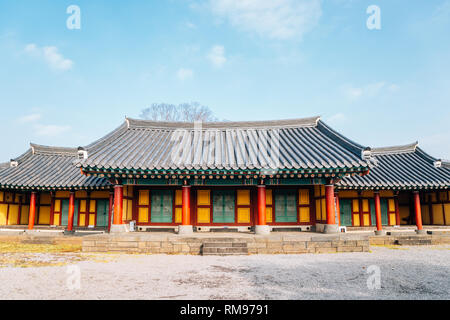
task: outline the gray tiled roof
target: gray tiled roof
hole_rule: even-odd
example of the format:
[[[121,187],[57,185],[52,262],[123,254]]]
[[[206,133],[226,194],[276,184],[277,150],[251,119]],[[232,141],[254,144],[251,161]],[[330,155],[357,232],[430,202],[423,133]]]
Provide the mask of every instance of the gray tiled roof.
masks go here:
[[[377,161],[377,166],[372,167],[368,175],[362,176],[348,176],[343,178],[338,184],[338,188],[343,189],[443,189],[450,188],[450,170],[443,165],[439,167],[435,166],[436,159],[427,154],[418,147],[418,142],[409,145],[394,147],[378,148],[372,149],[372,154]]]
[[[95,177],[88,177],[81,174],[80,169],[72,164],[77,157],[77,149],[48,147],[32,144],[31,149],[21,156],[12,160],[18,162],[18,167],[13,167],[8,163],[0,166],[0,188],[25,189],[93,189],[109,188],[110,184],[107,180]]]
[[[79,161],[78,165],[86,171],[141,170],[242,170],[279,169],[307,170],[328,169],[340,169],[344,171],[357,168],[369,168],[369,162],[361,157],[364,147],[351,141],[334,131],[321,121],[319,117],[303,119],[249,122],[223,122],[203,123],[201,128],[192,123],[170,122],[158,122],[142,120],[126,119],[124,124],[103,138],[84,148],[88,151],[88,159]]]

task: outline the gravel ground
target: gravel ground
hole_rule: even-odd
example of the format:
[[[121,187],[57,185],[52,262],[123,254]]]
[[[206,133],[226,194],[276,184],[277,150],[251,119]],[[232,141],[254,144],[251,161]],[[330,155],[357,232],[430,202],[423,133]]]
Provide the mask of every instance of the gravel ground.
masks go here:
[[[385,299],[450,299],[450,246],[433,246],[431,247],[402,247],[395,249],[388,247],[371,247],[372,253],[311,254],[295,255],[262,255],[227,257],[212,257],[169,255],[100,255],[66,254],[68,266],[20,267],[3,266],[0,270],[0,299],[181,299],[185,300],[206,299]],[[371,265],[379,266],[381,273],[381,289],[368,289],[367,282],[370,275],[366,272]],[[68,282],[73,284],[69,266],[79,266],[81,277],[81,289],[68,289]],[[52,254],[48,254],[48,260],[52,260]],[[55,255],[60,262],[61,254]]]

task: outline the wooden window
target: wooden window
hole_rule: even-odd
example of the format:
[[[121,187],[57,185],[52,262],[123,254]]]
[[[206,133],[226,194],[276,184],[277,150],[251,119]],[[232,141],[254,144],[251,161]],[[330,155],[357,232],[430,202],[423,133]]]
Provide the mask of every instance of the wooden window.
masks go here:
[[[235,194],[234,190],[213,190],[213,223],[235,223]]]
[[[171,190],[151,190],[151,223],[173,223],[173,196]]]
[[[149,190],[139,190],[138,205],[138,223],[143,224],[149,223],[150,219],[149,220],[150,214],[150,195]]]
[[[61,223],[61,213],[62,209],[61,200],[59,199],[55,199],[54,204],[53,221],[53,225],[59,226]]]
[[[360,210],[359,199],[353,199],[352,202],[352,222],[353,226],[359,226],[361,225],[360,220]]]
[[[198,190],[197,193],[197,222],[203,224],[209,224],[211,221],[211,191],[209,190]]]
[[[396,219],[396,210],[395,199],[393,198],[389,198],[391,199],[387,199],[388,203],[388,224],[391,226],[393,226],[397,224]]]
[[[362,225],[365,226],[370,226],[371,224],[371,212],[370,210],[369,199],[361,199],[361,217]]]
[[[78,221],[78,226],[83,227],[85,227],[87,223],[87,214],[88,216],[87,207],[87,200],[85,199],[81,199],[83,200],[80,200],[79,210]]]
[[[237,217],[238,223],[250,223],[251,221],[251,205],[250,194],[250,190],[237,190]]]
[[[272,223],[273,221],[273,194],[272,189],[266,189],[266,223]]]
[[[280,223],[290,223],[298,221],[297,214],[297,209],[296,190],[287,190],[281,189],[276,191],[274,195],[275,209],[275,222]]]
[[[175,223],[181,224],[182,222],[182,190],[176,190],[175,193]]]
[[[299,221],[301,223],[309,223],[311,222],[310,215],[310,197],[309,190],[307,189],[300,189],[299,191],[299,195],[298,199],[299,199],[298,203]]]
[[[326,220],[326,208],[325,191],[325,187],[322,185],[315,185],[314,188],[315,203],[316,217],[316,221],[319,222],[325,222]]]

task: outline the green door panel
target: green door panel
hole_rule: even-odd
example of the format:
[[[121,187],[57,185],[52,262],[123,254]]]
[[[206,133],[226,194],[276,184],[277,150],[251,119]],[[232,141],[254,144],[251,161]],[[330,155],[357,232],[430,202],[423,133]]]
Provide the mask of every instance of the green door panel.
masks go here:
[[[370,203],[371,217],[371,222],[372,226],[376,226],[376,217],[375,204],[374,199],[370,199]]]
[[[173,192],[170,190],[151,190],[151,223],[172,223],[173,219]]]
[[[341,226],[352,226],[351,213],[351,200],[349,199],[340,199],[339,203],[340,203]]]
[[[387,199],[383,199],[383,197],[380,201],[381,205],[381,216],[382,224],[383,226],[388,225],[388,208]]]
[[[274,198],[275,204],[275,222],[279,223],[288,222],[288,223],[293,222],[298,222],[297,216],[297,212],[296,191],[294,190],[276,190]]]
[[[109,200],[97,200],[97,227],[107,227],[108,225],[109,202]]]
[[[79,204],[79,200],[75,200],[74,211],[74,215],[73,226],[78,226],[78,212]]]
[[[61,226],[68,226],[68,221],[69,205],[69,201],[68,199],[66,200],[62,200],[61,203]]]
[[[234,190],[213,190],[213,223],[235,223],[235,194]]]

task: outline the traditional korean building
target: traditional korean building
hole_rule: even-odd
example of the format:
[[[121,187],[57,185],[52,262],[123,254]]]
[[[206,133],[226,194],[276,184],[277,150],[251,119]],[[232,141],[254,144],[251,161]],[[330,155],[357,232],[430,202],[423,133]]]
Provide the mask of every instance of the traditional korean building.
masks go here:
[[[29,229],[37,228],[86,229],[109,229],[113,232],[126,232],[131,221],[135,221],[139,231],[169,229],[184,233],[220,230],[254,231],[263,234],[275,229],[327,232],[339,232],[339,225],[351,228],[376,228],[379,233],[387,226],[416,225],[419,231],[423,225],[450,225],[450,166],[448,162],[432,158],[414,144],[407,146],[371,149],[358,144],[337,133],[317,117],[303,119],[251,122],[175,123],[128,119],[118,128],[90,145],[76,149],[47,147],[34,145],[23,155],[0,166],[0,226],[12,227],[28,225]]]
[[[418,142],[408,145],[372,149],[372,155],[378,164],[371,168],[370,174],[363,176],[353,176],[345,177],[337,184],[338,198],[340,205],[340,224],[346,226],[363,227],[376,226],[379,231],[383,226],[416,225],[420,231],[423,224],[430,225],[450,225],[450,170],[447,162],[433,158],[418,147]],[[377,225],[377,210],[382,217]]]
[[[255,228],[257,233],[267,233],[271,228],[284,227],[310,229],[314,227],[325,232],[337,231],[333,183],[345,175],[363,175],[368,173],[370,164],[370,151],[337,133],[321,121],[318,117],[304,119],[255,122],[222,122],[201,124],[157,122],[129,119],[120,127],[105,137],[84,148],[87,157],[77,164],[85,175],[108,178],[115,186],[115,200],[113,229],[122,229],[128,220],[135,220],[140,230],[162,227],[180,228],[180,232],[191,232],[193,225],[198,232],[223,227],[247,231]],[[129,202],[122,201],[124,196]],[[127,209],[122,208],[127,203]]]
[[[110,207],[112,200],[111,185],[107,180],[94,177],[87,177],[81,174],[80,170],[73,163],[78,157],[78,149],[48,147],[32,144],[30,149],[21,156],[6,163],[0,165],[0,226],[29,225],[29,228],[51,226],[72,230],[73,226],[81,228],[94,227],[108,229],[108,221],[111,214]],[[70,218],[69,211],[73,211]],[[68,223],[72,219],[72,226]]]

